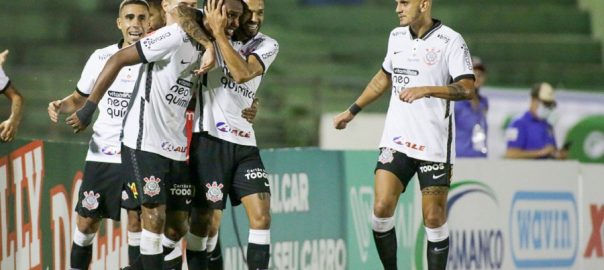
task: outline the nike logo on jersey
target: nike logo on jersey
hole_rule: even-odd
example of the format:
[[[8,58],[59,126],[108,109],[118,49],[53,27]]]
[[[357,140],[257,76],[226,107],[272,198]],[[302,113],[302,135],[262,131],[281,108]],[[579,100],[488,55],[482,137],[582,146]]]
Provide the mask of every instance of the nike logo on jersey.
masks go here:
[[[183,61],[185,60],[181,60],[181,64],[185,65],[186,64],[190,64],[191,62],[190,61],[188,62]]]
[[[397,54],[402,52],[404,51],[396,51],[392,54]]]
[[[191,203],[193,201],[189,199],[188,199],[186,200],[185,201],[185,202],[187,205]]]
[[[267,187],[270,187],[270,184],[267,182],[266,182],[263,184]]]
[[[433,173],[433,179],[438,179],[445,175],[445,173],[441,173],[443,174],[435,175]]]

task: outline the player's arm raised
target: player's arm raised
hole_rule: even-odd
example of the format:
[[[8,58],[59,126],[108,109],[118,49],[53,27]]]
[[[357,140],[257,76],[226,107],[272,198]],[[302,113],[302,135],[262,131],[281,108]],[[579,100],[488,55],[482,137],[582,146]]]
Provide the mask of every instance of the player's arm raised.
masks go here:
[[[334,127],[337,129],[342,129],[346,128],[347,123],[351,121],[358,112],[363,108],[376,100],[386,92],[386,90],[390,89],[392,84],[391,77],[381,68],[374,76],[365,88],[362,93],[352,105],[348,109],[334,117]]]
[[[212,39],[202,28],[203,20],[203,16],[199,10],[190,7],[182,3],[181,3],[169,11],[171,16],[175,18],[180,27],[194,40],[203,46],[205,49],[200,66],[200,69],[195,71],[198,74],[203,74],[210,70],[215,65],[215,52],[214,47],[211,41]]]
[[[433,86],[413,87],[404,89],[399,95],[400,100],[406,102],[410,103],[418,99],[429,96],[434,97],[441,98],[449,100],[457,100],[472,99],[475,94],[474,80],[469,78],[465,79],[462,79],[446,86]]]
[[[228,17],[233,15],[227,13],[226,6],[224,6],[222,0],[210,0],[206,8],[207,12],[207,20],[215,39],[219,50],[223,56],[232,78],[237,83],[244,83],[255,77],[263,74],[264,68],[259,59],[254,55],[250,55],[246,62],[240,55],[231,45],[228,38],[225,33],[225,28],[227,27]]]
[[[143,61],[137,50],[137,46],[129,46],[112,55],[105,65],[93,87],[91,93],[83,107],[74,113],[66,119],[66,123],[72,127],[75,133],[82,131],[90,124],[94,113],[100,100],[106,92],[117,76],[119,72],[123,67],[144,62]]]

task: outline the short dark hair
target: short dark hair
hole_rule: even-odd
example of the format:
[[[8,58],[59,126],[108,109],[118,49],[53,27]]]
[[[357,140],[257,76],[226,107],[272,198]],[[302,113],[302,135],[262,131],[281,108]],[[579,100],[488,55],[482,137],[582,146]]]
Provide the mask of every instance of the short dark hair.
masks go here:
[[[147,1],[149,5],[149,7],[161,7],[162,1],[163,0],[147,0]]]
[[[149,7],[149,3],[145,0],[123,0],[120,4],[119,9],[120,13],[124,6],[134,4],[142,5],[147,7],[148,9]]]

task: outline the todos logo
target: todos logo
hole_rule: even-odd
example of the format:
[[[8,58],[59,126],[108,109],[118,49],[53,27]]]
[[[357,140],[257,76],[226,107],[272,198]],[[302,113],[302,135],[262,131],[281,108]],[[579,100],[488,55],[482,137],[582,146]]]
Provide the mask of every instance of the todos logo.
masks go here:
[[[573,194],[568,192],[525,192],[518,192],[514,195],[510,212],[510,238],[512,254],[515,265],[519,268],[532,267],[567,267],[573,265],[577,254],[578,246],[578,219],[576,202]]]
[[[505,252],[505,239],[502,227],[504,220],[499,213],[502,211],[495,193],[490,187],[483,183],[475,180],[466,180],[457,182],[451,185],[447,206],[448,220],[448,226],[450,230],[450,239],[447,269],[451,270],[460,269],[502,269]],[[424,265],[427,242],[424,225],[420,221],[415,248],[415,268],[419,270],[428,268]]]

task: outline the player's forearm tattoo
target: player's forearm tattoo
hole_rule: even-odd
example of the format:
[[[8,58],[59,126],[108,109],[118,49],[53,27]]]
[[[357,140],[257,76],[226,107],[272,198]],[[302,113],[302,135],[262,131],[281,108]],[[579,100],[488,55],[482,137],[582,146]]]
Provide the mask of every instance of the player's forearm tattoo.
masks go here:
[[[266,192],[260,192],[262,193],[258,193],[258,196],[260,200],[270,199],[270,193]]]
[[[423,196],[447,196],[449,188],[445,186],[428,186],[430,187],[426,187],[421,190]]]
[[[178,5],[173,13],[176,17],[179,24],[186,33],[192,38],[199,43],[205,47],[211,45],[210,39],[197,22],[196,19],[196,11],[193,9],[183,5]]]
[[[461,86],[460,84],[456,83],[448,85],[448,86],[450,98],[453,100],[460,100],[467,99],[469,95],[469,91],[468,91]]]

